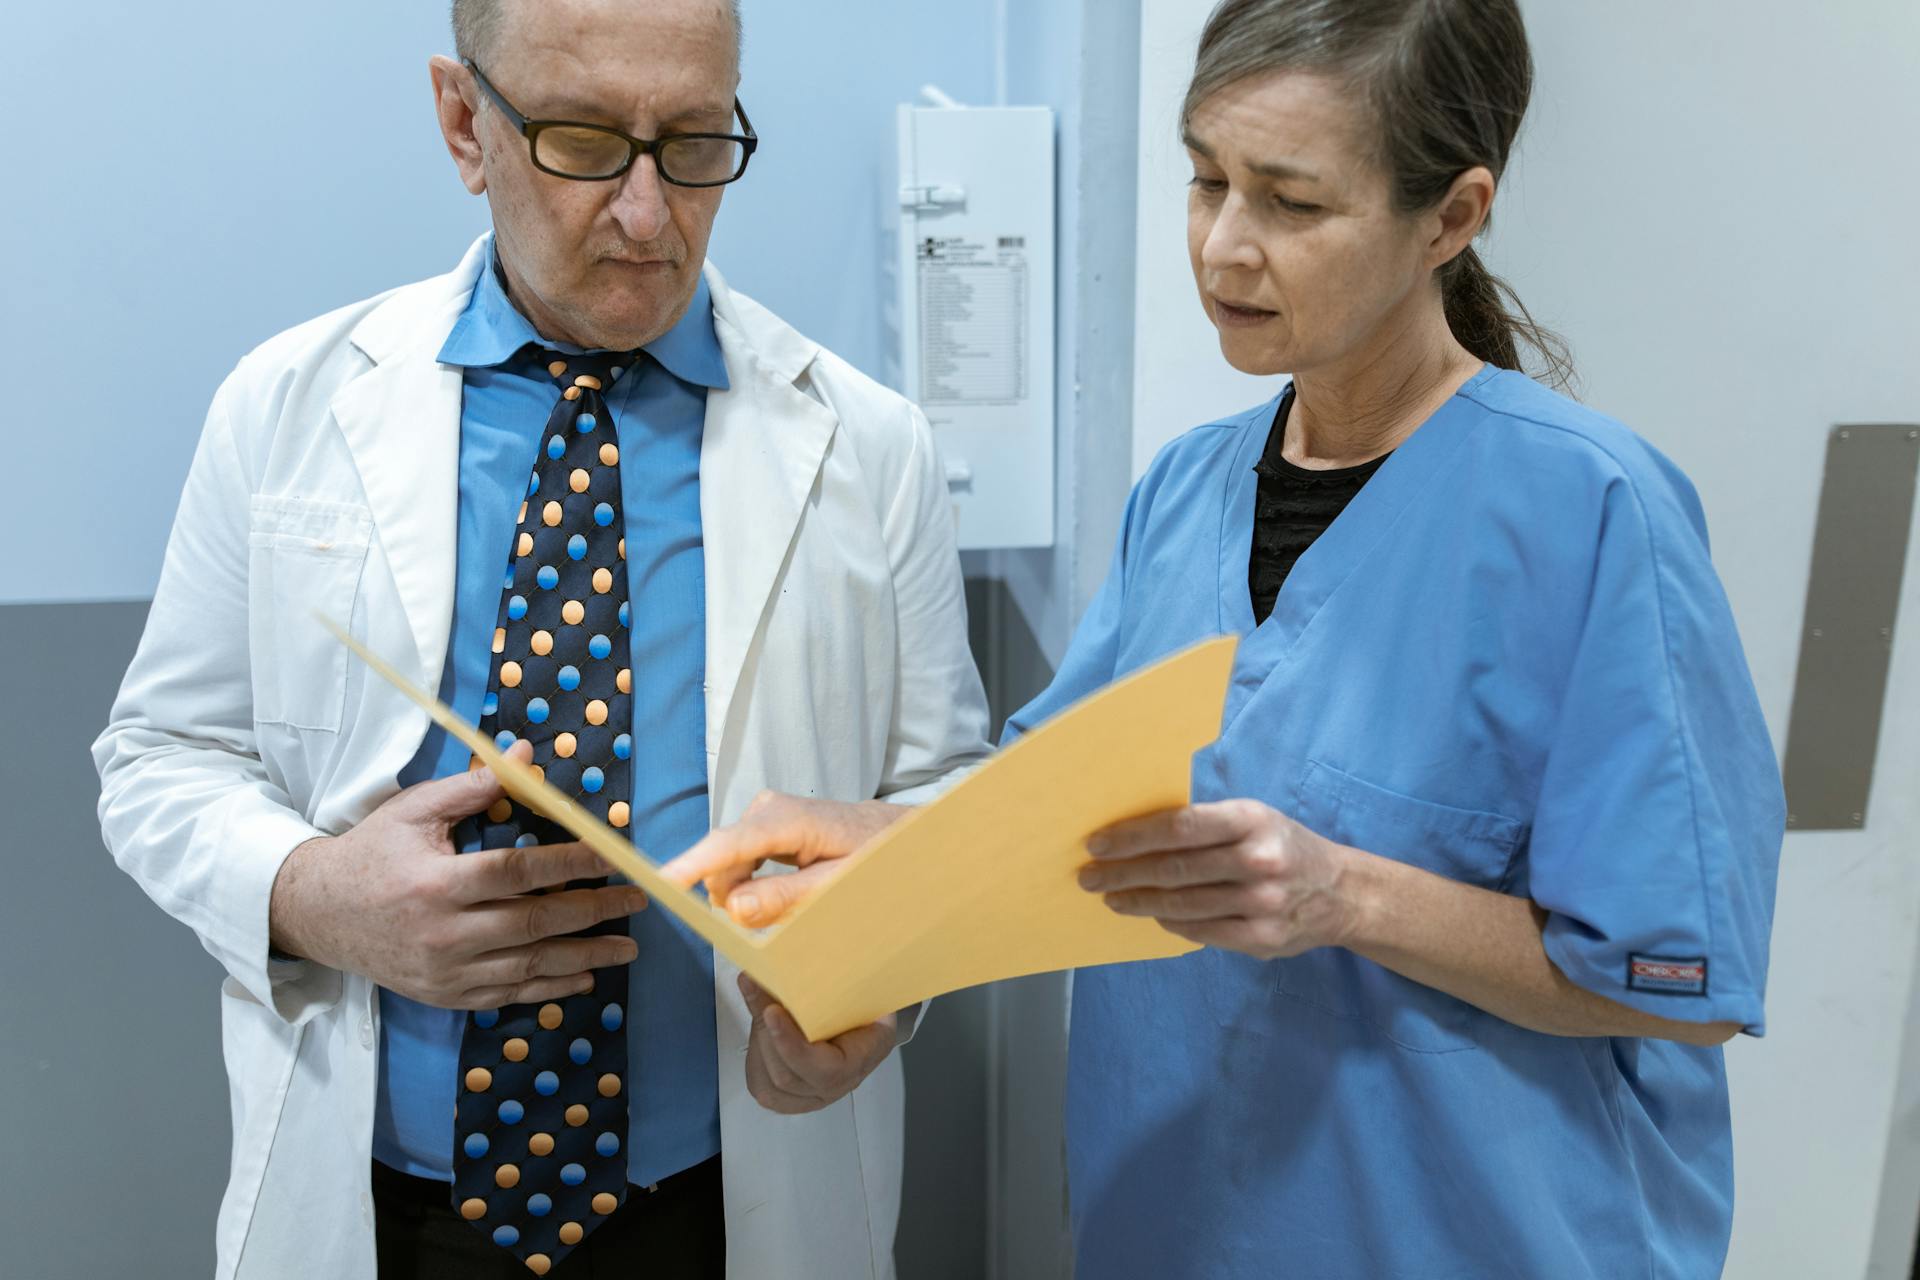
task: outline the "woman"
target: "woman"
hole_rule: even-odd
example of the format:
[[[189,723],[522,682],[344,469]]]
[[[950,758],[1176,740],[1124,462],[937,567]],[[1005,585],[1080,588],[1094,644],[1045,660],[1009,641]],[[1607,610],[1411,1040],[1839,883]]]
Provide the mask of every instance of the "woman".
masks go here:
[[[1075,981],[1067,1110],[1074,1233],[1081,1277],[1701,1277],[1720,1273],[1731,1219],[1731,1142],[1721,1043],[1742,1029],[1758,1035],[1783,807],[1774,759],[1690,484],[1634,434],[1517,373],[1520,341],[1552,342],[1512,313],[1475,251],[1530,92],[1531,60],[1514,0],[1226,0],[1207,23],[1183,119],[1194,170],[1189,243],[1199,294],[1236,369],[1294,377],[1275,403],[1192,431],[1165,449],[1133,492],[1111,573],[1049,690],[1012,720],[1016,734],[1124,673],[1223,629],[1245,633],[1219,741],[1195,760],[1195,804],[1096,836],[1085,887],[1206,947],[1184,959],[1083,971]],[[681,862],[723,896],[764,856],[843,854],[887,815],[879,808],[776,802]],[[804,876],[732,893],[735,914],[764,923]]]

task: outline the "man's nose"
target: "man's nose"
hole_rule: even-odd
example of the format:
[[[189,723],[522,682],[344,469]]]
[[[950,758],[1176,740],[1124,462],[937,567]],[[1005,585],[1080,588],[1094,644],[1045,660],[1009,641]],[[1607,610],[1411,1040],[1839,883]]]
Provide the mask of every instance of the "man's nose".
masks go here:
[[[619,181],[610,209],[622,229],[632,241],[646,241],[658,238],[671,222],[665,185],[653,156],[641,155]]]

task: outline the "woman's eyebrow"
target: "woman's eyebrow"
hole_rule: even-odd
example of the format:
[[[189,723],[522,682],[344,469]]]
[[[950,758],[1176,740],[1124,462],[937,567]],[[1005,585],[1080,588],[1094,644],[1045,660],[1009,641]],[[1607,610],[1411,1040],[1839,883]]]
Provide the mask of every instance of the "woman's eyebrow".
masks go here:
[[[1255,173],[1272,178],[1311,181],[1317,181],[1319,176],[1310,170],[1282,161],[1251,161],[1245,166]],[[1190,131],[1183,131],[1182,139],[1186,148],[1211,161],[1217,160],[1213,150]]]

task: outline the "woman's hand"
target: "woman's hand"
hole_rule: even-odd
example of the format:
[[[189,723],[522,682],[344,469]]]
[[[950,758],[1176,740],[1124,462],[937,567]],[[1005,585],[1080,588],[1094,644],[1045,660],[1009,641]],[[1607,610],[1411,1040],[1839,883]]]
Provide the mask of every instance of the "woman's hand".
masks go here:
[[[898,1043],[897,1016],[890,1014],[876,1022],[822,1042],[810,1043],[790,1014],[744,973],[737,980],[751,1019],[745,1075],[750,1094],[764,1109],[791,1116],[820,1110],[852,1092],[890,1055]]]
[[[725,908],[742,926],[759,927],[774,923],[841,869],[835,864],[909,812],[909,808],[877,801],[842,803],[762,792],[736,823],[716,830],[660,869],[666,877],[686,887],[704,881],[711,901]],[[793,874],[753,879],[754,872],[769,859],[800,867]]]
[[[1232,800],[1171,810],[1107,828],[1087,841],[1094,863],[1080,872],[1081,887],[1105,895],[1106,903],[1119,914],[1153,917],[1168,931],[1192,941],[1268,959],[1290,956],[1318,947],[1344,944],[1355,928],[1359,898],[1348,891],[1349,874],[1361,853],[1323,838],[1265,804],[1250,800]]]

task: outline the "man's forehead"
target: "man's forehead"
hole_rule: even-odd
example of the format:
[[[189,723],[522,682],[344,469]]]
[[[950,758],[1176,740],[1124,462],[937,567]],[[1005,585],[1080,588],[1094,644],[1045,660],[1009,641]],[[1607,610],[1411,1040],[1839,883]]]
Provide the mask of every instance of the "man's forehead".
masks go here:
[[[488,75],[509,81],[526,101],[515,104],[540,116],[622,120],[638,114],[658,118],[730,115],[738,78],[735,36],[727,0],[505,0],[512,19],[503,24]]]

